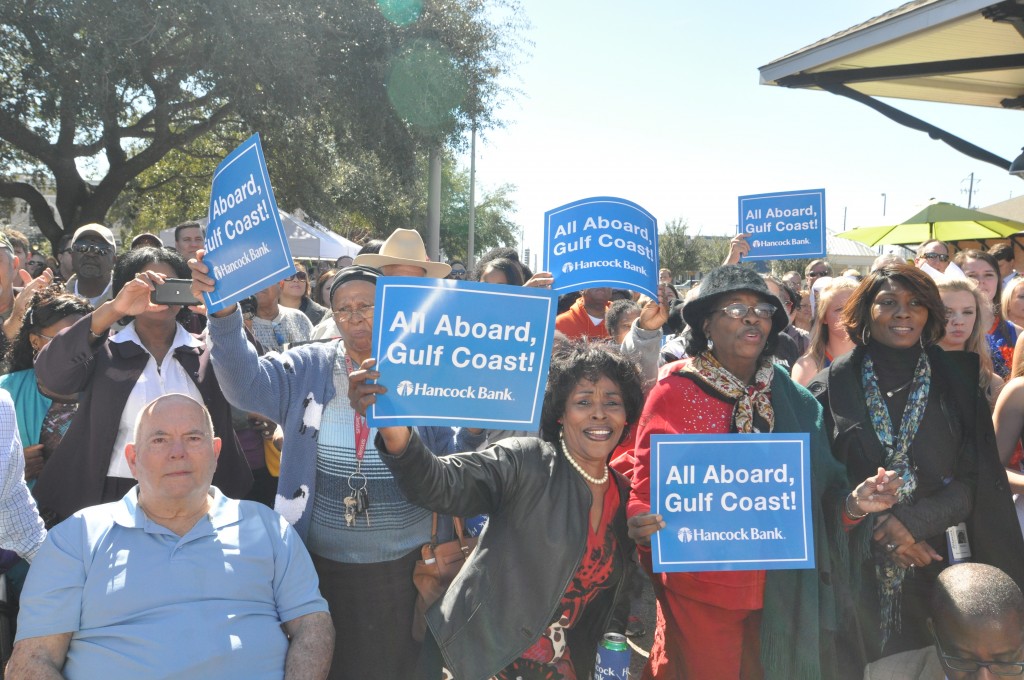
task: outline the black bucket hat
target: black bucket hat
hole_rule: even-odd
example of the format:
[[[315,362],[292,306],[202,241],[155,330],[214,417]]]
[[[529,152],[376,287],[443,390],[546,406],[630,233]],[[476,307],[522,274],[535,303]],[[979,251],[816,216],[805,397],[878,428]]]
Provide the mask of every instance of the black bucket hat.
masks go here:
[[[713,310],[715,299],[724,294],[736,292],[748,292],[760,296],[767,302],[775,306],[776,310],[772,318],[772,335],[782,331],[789,325],[790,321],[784,307],[779,298],[772,294],[761,276],[751,269],[738,265],[725,265],[712,271],[702,280],[697,296],[684,305],[683,312],[684,321],[692,328],[701,329],[704,321]]]

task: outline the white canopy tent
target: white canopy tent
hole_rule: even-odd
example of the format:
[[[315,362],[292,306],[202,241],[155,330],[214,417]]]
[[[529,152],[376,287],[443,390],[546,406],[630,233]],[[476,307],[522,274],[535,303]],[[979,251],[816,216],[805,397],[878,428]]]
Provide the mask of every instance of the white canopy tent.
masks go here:
[[[343,256],[355,257],[360,248],[357,244],[323,228],[306,223],[283,210],[279,210],[280,219],[285,229],[293,258],[304,259],[334,260]],[[160,231],[159,235],[163,243],[169,247],[174,247],[174,227]],[[207,218],[196,220],[205,227],[208,222]]]

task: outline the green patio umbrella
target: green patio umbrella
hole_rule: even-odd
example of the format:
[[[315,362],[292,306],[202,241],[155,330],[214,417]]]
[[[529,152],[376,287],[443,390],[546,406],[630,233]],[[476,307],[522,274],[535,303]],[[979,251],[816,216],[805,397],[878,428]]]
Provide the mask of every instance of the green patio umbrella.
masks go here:
[[[933,202],[922,211],[905,221],[894,226],[861,227],[835,234],[836,236],[856,241],[872,247],[881,244],[898,245],[912,245],[935,239],[947,242],[999,239],[1015,234],[1024,228],[1024,223],[943,202]]]

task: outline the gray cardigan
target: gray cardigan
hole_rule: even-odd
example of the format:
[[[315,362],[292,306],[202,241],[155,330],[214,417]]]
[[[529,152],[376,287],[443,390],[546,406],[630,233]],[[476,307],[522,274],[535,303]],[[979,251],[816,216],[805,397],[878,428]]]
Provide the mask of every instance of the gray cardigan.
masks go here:
[[[260,357],[245,335],[241,314],[237,309],[234,313],[223,318],[209,317],[208,328],[211,362],[227,400],[236,407],[263,415],[282,426],[284,441],[275,509],[293,525],[304,541],[308,532],[316,489],[316,471],[317,439],[324,404],[336,397],[348,401],[348,395],[335,395],[333,372],[339,351],[345,351],[342,342],[338,339],[298,346],[280,354],[272,352]],[[426,439],[429,449],[439,455],[453,452],[457,445],[453,429],[445,427],[417,428]],[[468,433],[461,436],[458,445],[472,448],[474,444]]]

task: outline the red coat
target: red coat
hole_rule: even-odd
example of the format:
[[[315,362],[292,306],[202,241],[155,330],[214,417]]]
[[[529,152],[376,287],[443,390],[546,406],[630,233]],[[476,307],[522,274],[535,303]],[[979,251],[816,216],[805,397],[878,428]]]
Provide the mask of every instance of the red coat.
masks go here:
[[[628,516],[650,512],[650,438],[652,434],[729,433],[731,428],[733,405],[709,395],[691,379],[674,373],[661,380],[652,388],[645,405],[637,434],[631,493],[627,511]],[[756,610],[763,607],[765,571],[717,571],[713,572],[670,573],[652,575],[670,592],[726,609]],[[644,556],[649,561],[649,552]]]

